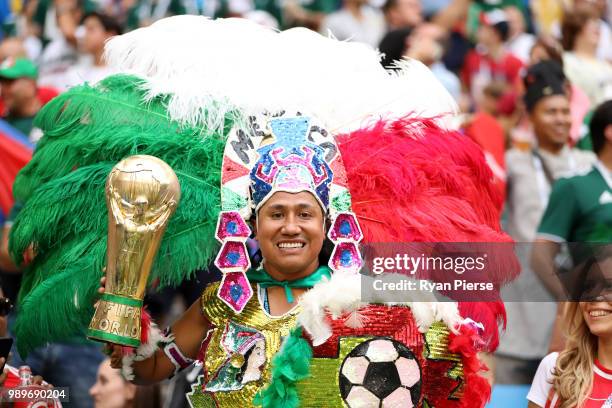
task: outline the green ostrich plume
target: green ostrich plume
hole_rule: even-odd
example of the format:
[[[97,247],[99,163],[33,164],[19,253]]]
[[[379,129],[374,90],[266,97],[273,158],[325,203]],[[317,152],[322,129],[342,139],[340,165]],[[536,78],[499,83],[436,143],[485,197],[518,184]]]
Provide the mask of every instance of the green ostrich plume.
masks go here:
[[[161,286],[175,285],[190,277],[192,272],[209,264],[218,248],[214,235],[220,204],[220,176],[226,136],[238,115],[229,115],[222,131],[183,125],[170,119],[165,108],[166,98],[160,97],[146,102],[143,80],[129,75],[115,75],[92,87],[87,85],[74,88],[50,101],[36,117],[36,124],[44,133],[31,161],[17,177],[14,187],[16,202],[24,205],[11,230],[10,249],[15,261],[21,261],[23,253],[31,247],[36,255],[25,271],[19,299],[19,311],[15,329],[19,353],[25,355],[35,347],[76,336],[83,336],[93,312],[93,305],[105,261],[107,233],[107,212],[104,193],[106,179],[113,166],[125,157],[137,154],[153,155],[168,163],[179,177],[182,198],[169,223],[151,272],[151,280],[159,279]]]

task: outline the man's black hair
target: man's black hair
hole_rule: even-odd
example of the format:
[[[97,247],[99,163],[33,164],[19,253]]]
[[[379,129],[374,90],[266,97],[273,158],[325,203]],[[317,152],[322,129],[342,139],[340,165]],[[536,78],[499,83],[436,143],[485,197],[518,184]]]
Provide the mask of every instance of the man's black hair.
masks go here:
[[[612,100],[608,100],[599,105],[596,109],[591,119],[589,127],[591,140],[592,140],[593,149],[596,154],[600,153],[606,143],[605,130],[607,126],[612,125]]]
[[[106,32],[113,32],[117,35],[121,35],[123,33],[123,29],[121,25],[115,18],[103,13],[96,11],[87,12],[83,17],[81,21],[83,23],[87,19],[92,17],[97,19],[104,28]]]

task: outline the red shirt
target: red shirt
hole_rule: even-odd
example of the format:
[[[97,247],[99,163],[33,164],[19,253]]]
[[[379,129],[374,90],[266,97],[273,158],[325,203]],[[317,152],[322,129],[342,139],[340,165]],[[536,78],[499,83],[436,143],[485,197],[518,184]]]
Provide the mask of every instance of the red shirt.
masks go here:
[[[597,359],[595,359],[593,381],[593,389],[586,401],[583,408],[612,408],[612,370],[607,369],[601,365]],[[546,404],[545,408],[550,408],[558,406],[557,396],[553,395]]]
[[[461,73],[461,78],[473,97],[478,96],[484,87],[492,81],[497,81],[504,82],[513,87],[519,82],[521,70],[524,66],[522,61],[510,53],[505,53],[500,60],[494,60],[491,56],[479,52],[475,50],[471,50],[467,55]]]
[[[43,106],[52,99],[60,93],[54,88],[50,87],[37,87],[37,97]],[[6,109],[4,102],[2,98],[0,98],[0,116],[4,117],[6,114],[5,108]]]
[[[466,135],[476,142],[483,150],[486,161],[494,176],[494,183],[501,197],[497,209],[501,212],[505,200],[506,190],[506,181],[507,177],[505,165],[505,139],[504,130],[494,117],[484,112],[477,112],[474,116],[472,121],[465,129]]]

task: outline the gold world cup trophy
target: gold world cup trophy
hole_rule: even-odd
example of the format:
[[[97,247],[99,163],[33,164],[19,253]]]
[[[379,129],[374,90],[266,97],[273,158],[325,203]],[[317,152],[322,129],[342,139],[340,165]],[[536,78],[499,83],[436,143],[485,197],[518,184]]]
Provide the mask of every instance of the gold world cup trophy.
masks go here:
[[[168,222],[175,210],[180,198],[180,186],[177,178],[170,166],[154,156],[137,155],[124,159],[115,166],[108,177],[106,184],[106,199],[108,210],[108,242],[105,293],[102,295],[90,324],[87,335],[91,339],[134,347],[140,346],[141,322],[141,311],[149,274]]]

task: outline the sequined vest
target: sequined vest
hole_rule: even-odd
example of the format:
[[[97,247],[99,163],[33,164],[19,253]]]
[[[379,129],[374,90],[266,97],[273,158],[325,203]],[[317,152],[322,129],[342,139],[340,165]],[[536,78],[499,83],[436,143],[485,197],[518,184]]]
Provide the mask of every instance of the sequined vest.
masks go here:
[[[254,294],[240,314],[236,313],[217,297],[219,282],[206,288],[202,295],[201,302],[204,314],[211,324],[211,329],[203,345],[204,365],[203,369],[204,373],[192,387],[192,392],[186,394],[193,407],[251,407],[254,395],[269,382],[271,373],[271,360],[280,348],[283,339],[296,324],[299,306],[294,308],[282,316],[274,317],[264,311],[258,294],[257,285],[252,285]]]

